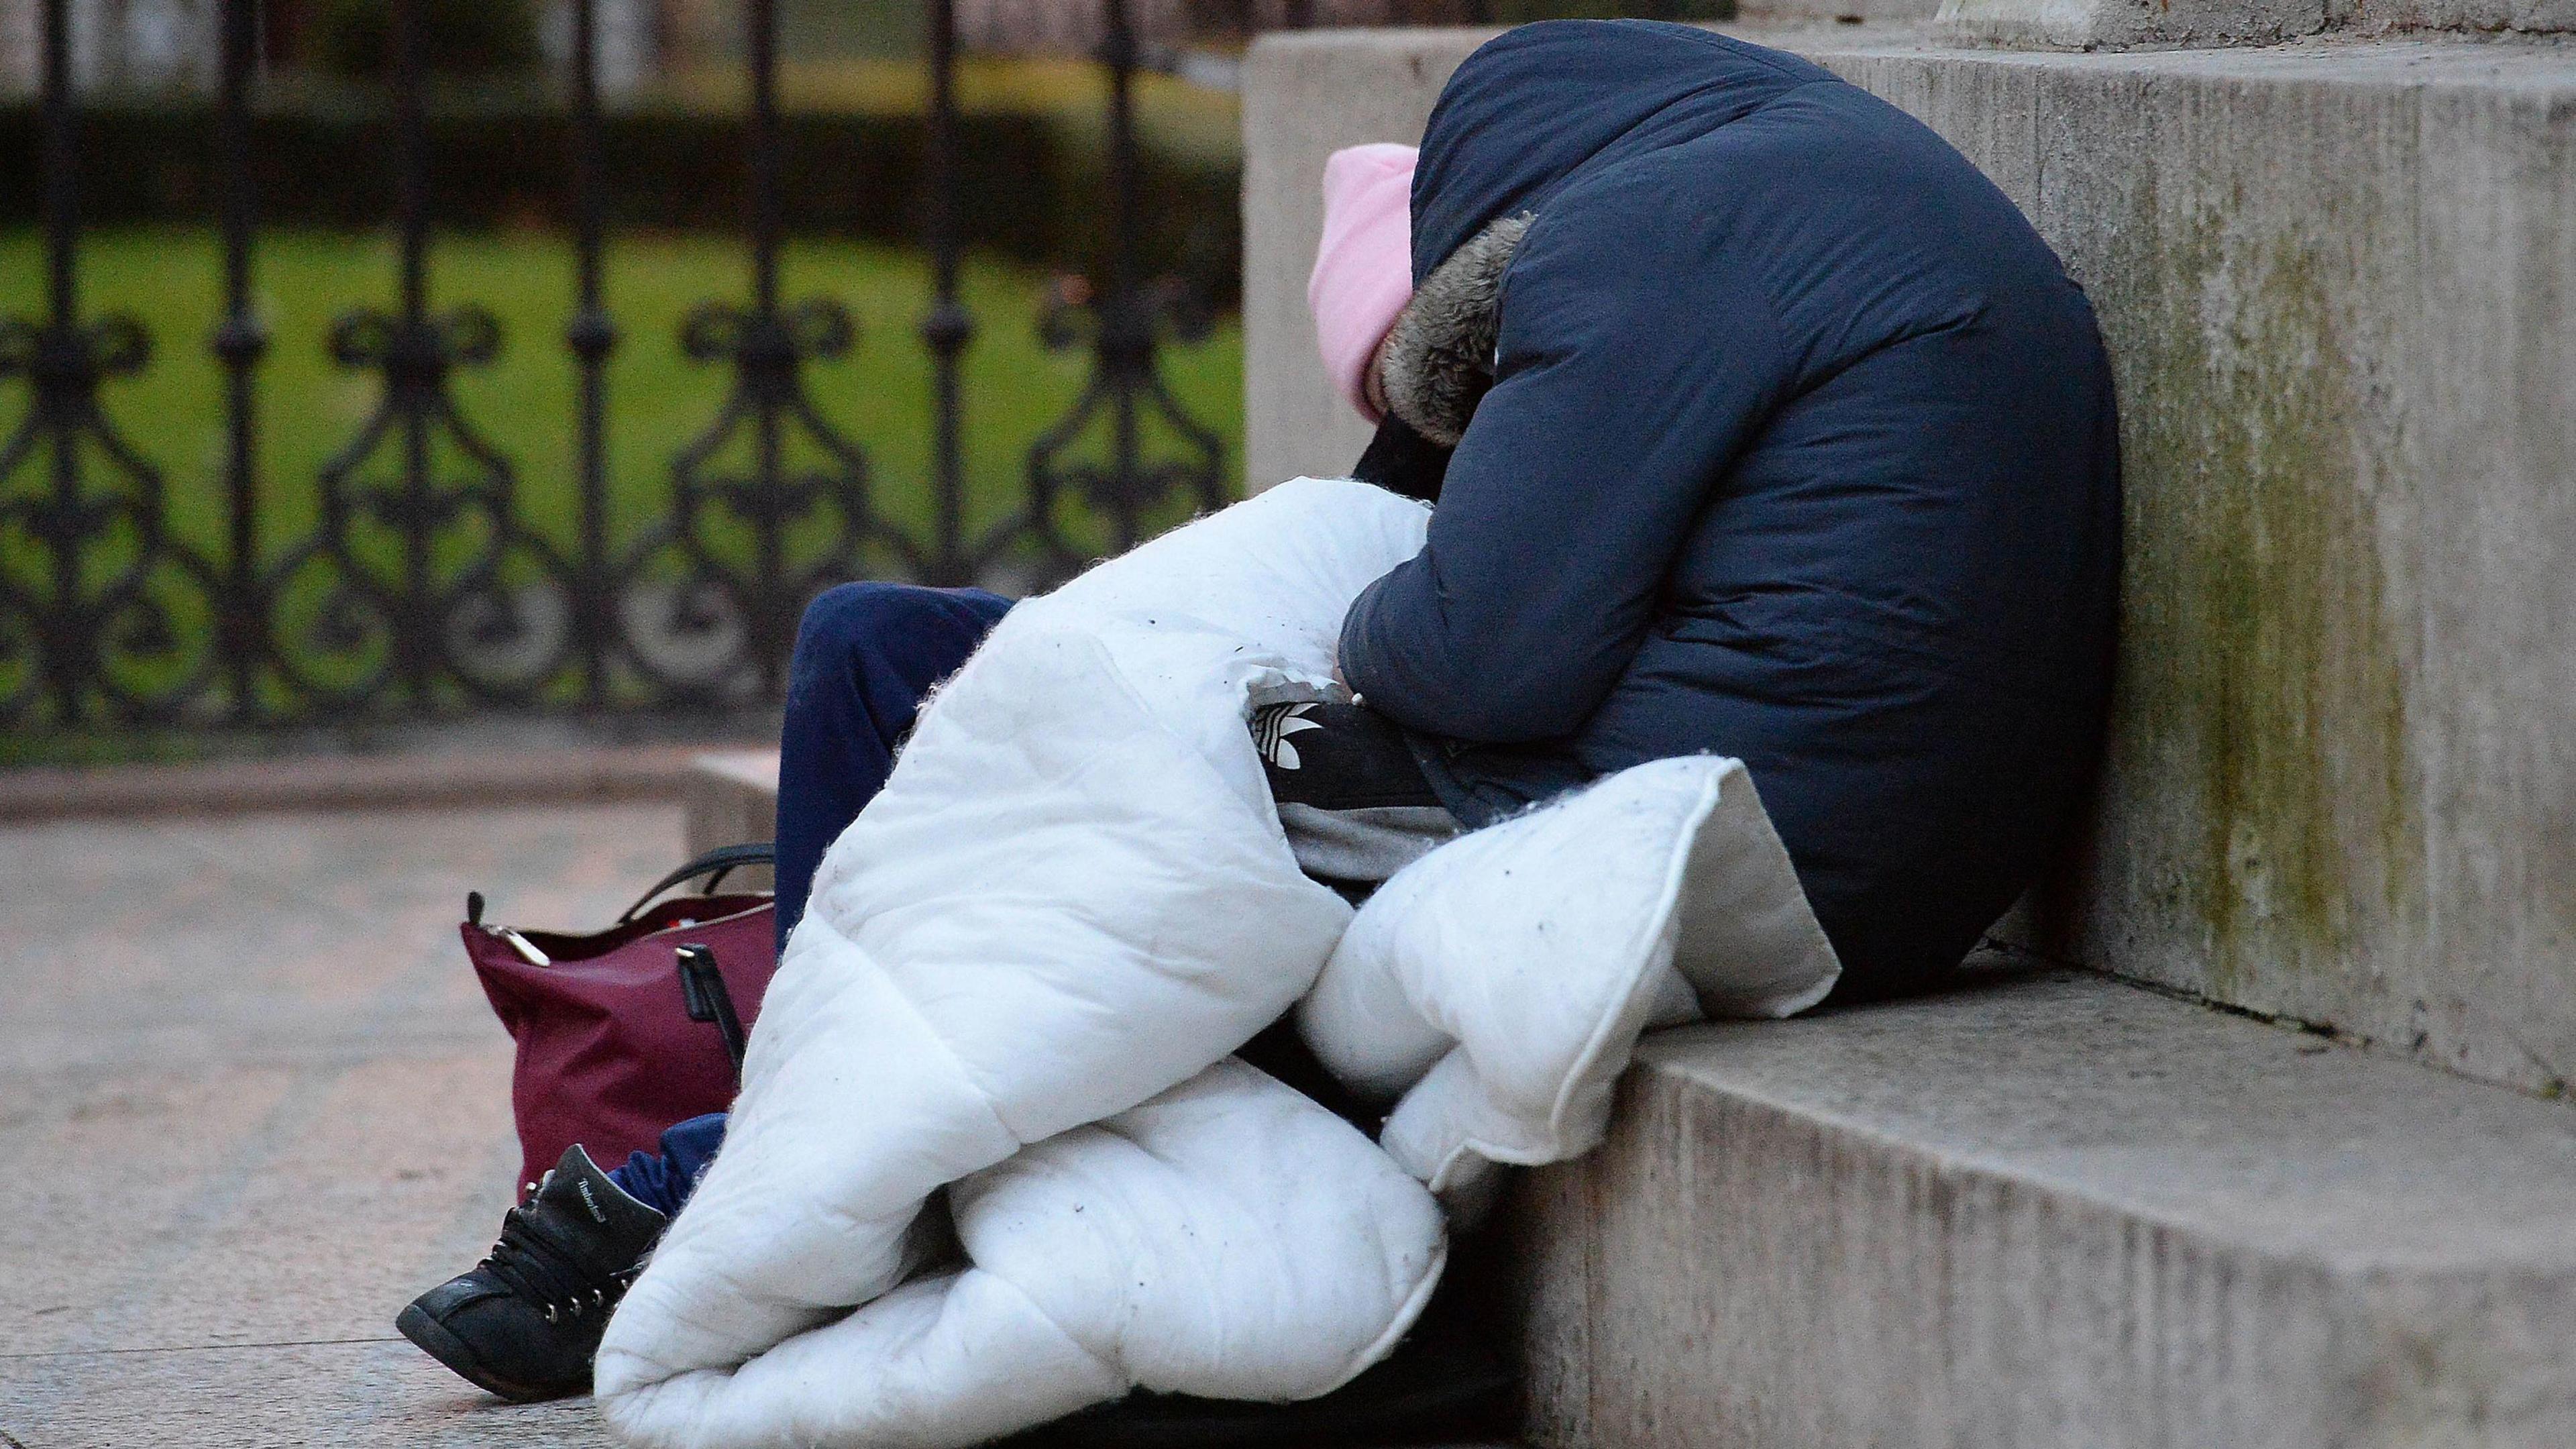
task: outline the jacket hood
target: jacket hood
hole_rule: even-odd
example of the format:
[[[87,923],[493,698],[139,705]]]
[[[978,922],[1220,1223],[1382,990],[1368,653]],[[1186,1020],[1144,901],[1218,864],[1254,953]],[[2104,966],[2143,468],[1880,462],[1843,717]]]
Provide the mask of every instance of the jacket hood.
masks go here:
[[[1417,286],[1469,241],[1495,222],[1525,212],[1543,211],[1547,198],[1582,172],[1731,122],[1787,89],[1832,76],[1803,60],[1688,26],[1652,21],[1554,21],[1519,27],[1482,46],[1453,73],[1427,125],[1411,192],[1412,270]]]
[[[1393,414],[1438,448],[1455,448],[1493,378],[1503,279],[1521,240],[1552,196],[1586,174],[1654,149],[1705,135],[1789,89],[1832,77],[1808,62],[1687,26],[1641,21],[1544,22],[1512,30],[1476,51],[1452,77],[1428,123],[1411,194],[1413,294],[1386,335],[1379,354],[1386,401]]]

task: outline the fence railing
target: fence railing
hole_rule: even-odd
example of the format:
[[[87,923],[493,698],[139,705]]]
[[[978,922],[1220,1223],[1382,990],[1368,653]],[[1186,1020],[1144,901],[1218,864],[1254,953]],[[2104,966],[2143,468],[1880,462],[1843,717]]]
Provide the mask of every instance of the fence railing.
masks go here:
[[[1089,350],[1089,376],[1071,410],[1028,449],[1017,503],[998,522],[970,529],[962,441],[971,419],[959,367],[978,324],[960,300],[955,19],[950,0],[931,0],[925,230],[932,298],[917,330],[931,367],[927,477],[904,481],[929,498],[928,525],[907,527],[878,507],[869,451],[815,407],[805,368],[854,346],[852,317],[836,300],[783,296],[778,262],[790,199],[780,189],[776,0],[746,0],[749,303],[698,305],[680,339],[689,357],[730,369],[730,394],[711,418],[676,421],[657,517],[612,517],[606,413],[618,324],[601,295],[606,214],[595,0],[574,0],[568,101],[574,297],[562,345],[576,380],[572,458],[578,517],[569,535],[531,524],[514,460],[460,407],[451,378],[494,357],[501,326],[482,306],[434,308],[422,13],[434,0],[391,0],[389,83],[397,256],[393,304],[338,316],[326,341],[334,361],[378,380],[374,408],[311,478],[264,477],[259,433],[273,410],[259,383],[270,342],[253,298],[260,237],[250,149],[260,35],[258,0],[222,0],[215,149],[224,311],[207,344],[224,380],[220,548],[173,527],[172,479],[102,404],[102,384],[151,366],[157,339],[143,319],[81,312],[81,174],[67,0],[41,0],[44,315],[0,320],[0,389],[25,388],[24,414],[0,446],[0,729],[36,733],[154,725],[253,725],[432,716],[491,708],[651,712],[736,707],[776,699],[797,615],[814,591],[870,570],[938,584],[1061,577],[1097,547],[1132,543],[1159,515],[1222,502],[1227,478],[1220,437],[1188,415],[1161,378],[1156,349],[1200,324],[1178,287],[1139,275],[1134,83],[1140,55],[1123,0],[1106,0],[1108,248],[1092,285],[1056,289],[1039,327],[1049,346]],[[311,489],[315,523],[299,538],[262,537],[276,493]]]

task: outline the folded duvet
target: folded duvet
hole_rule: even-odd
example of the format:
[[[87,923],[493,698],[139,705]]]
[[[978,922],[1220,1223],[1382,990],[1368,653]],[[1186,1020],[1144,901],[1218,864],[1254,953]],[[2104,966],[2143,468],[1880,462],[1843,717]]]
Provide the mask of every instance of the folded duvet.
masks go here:
[[[1435,1185],[1462,1203],[1491,1163],[1553,1160],[1597,1141],[1613,1076],[1640,1028],[1709,1011],[1787,1012],[1823,993],[1834,966],[1739,765],[1712,759],[1628,772],[1561,806],[1453,842],[1406,869],[1361,915],[1297,871],[1244,721],[1260,703],[1330,696],[1333,642],[1353,596],[1421,546],[1425,510],[1359,483],[1298,480],[1175,531],[1013,612],[925,710],[885,789],[828,853],[754,1031],[727,1144],[612,1320],[596,1364],[601,1411],[627,1442],[673,1446],[962,1446],[1142,1388],[1242,1399],[1295,1399],[1330,1391],[1383,1356],[1420,1312],[1445,1258]],[[1385,1148],[1229,1054],[1317,986],[1303,1023],[1329,1063],[1398,1103]],[[1567,961],[1588,1013],[1489,1007],[1539,989]],[[1536,867],[1577,872],[1562,889],[1501,904]],[[1563,928],[1549,950],[1511,936]],[[1607,828],[1618,849],[1582,849]]]

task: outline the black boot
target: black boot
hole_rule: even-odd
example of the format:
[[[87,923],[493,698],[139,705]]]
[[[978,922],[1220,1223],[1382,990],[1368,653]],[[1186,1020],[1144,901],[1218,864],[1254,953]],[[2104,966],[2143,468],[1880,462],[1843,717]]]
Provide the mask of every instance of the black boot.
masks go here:
[[[473,1270],[424,1293],[401,1312],[395,1325],[405,1337],[465,1379],[504,1399],[526,1402],[590,1392],[594,1356],[608,1319],[667,1221],[663,1214],[628,1195],[575,1144],[543,1179],[529,1201],[508,1211],[495,1249]]]

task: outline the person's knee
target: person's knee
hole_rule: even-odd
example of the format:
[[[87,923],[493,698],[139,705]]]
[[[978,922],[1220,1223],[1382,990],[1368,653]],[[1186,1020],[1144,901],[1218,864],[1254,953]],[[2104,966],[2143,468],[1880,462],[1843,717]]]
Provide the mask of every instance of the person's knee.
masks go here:
[[[841,651],[877,636],[923,606],[921,597],[932,591],[911,585],[874,581],[861,581],[839,584],[816,596],[807,606],[800,621],[796,646],[799,654],[824,650]]]
[[[788,705],[793,712],[803,698],[840,687],[852,687],[878,701],[872,708],[891,708],[898,695],[919,695],[960,667],[1009,605],[990,594],[899,583],[859,582],[832,587],[811,601],[801,621],[790,674]],[[903,701],[899,711],[908,723],[911,701]]]
[[[901,637],[937,605],[934,591],[919,586],[873,581],[838,584],[815,597],[805,610],[798,628],[792,672],[799,681],[829,677],[855,677],[885,640]]]

